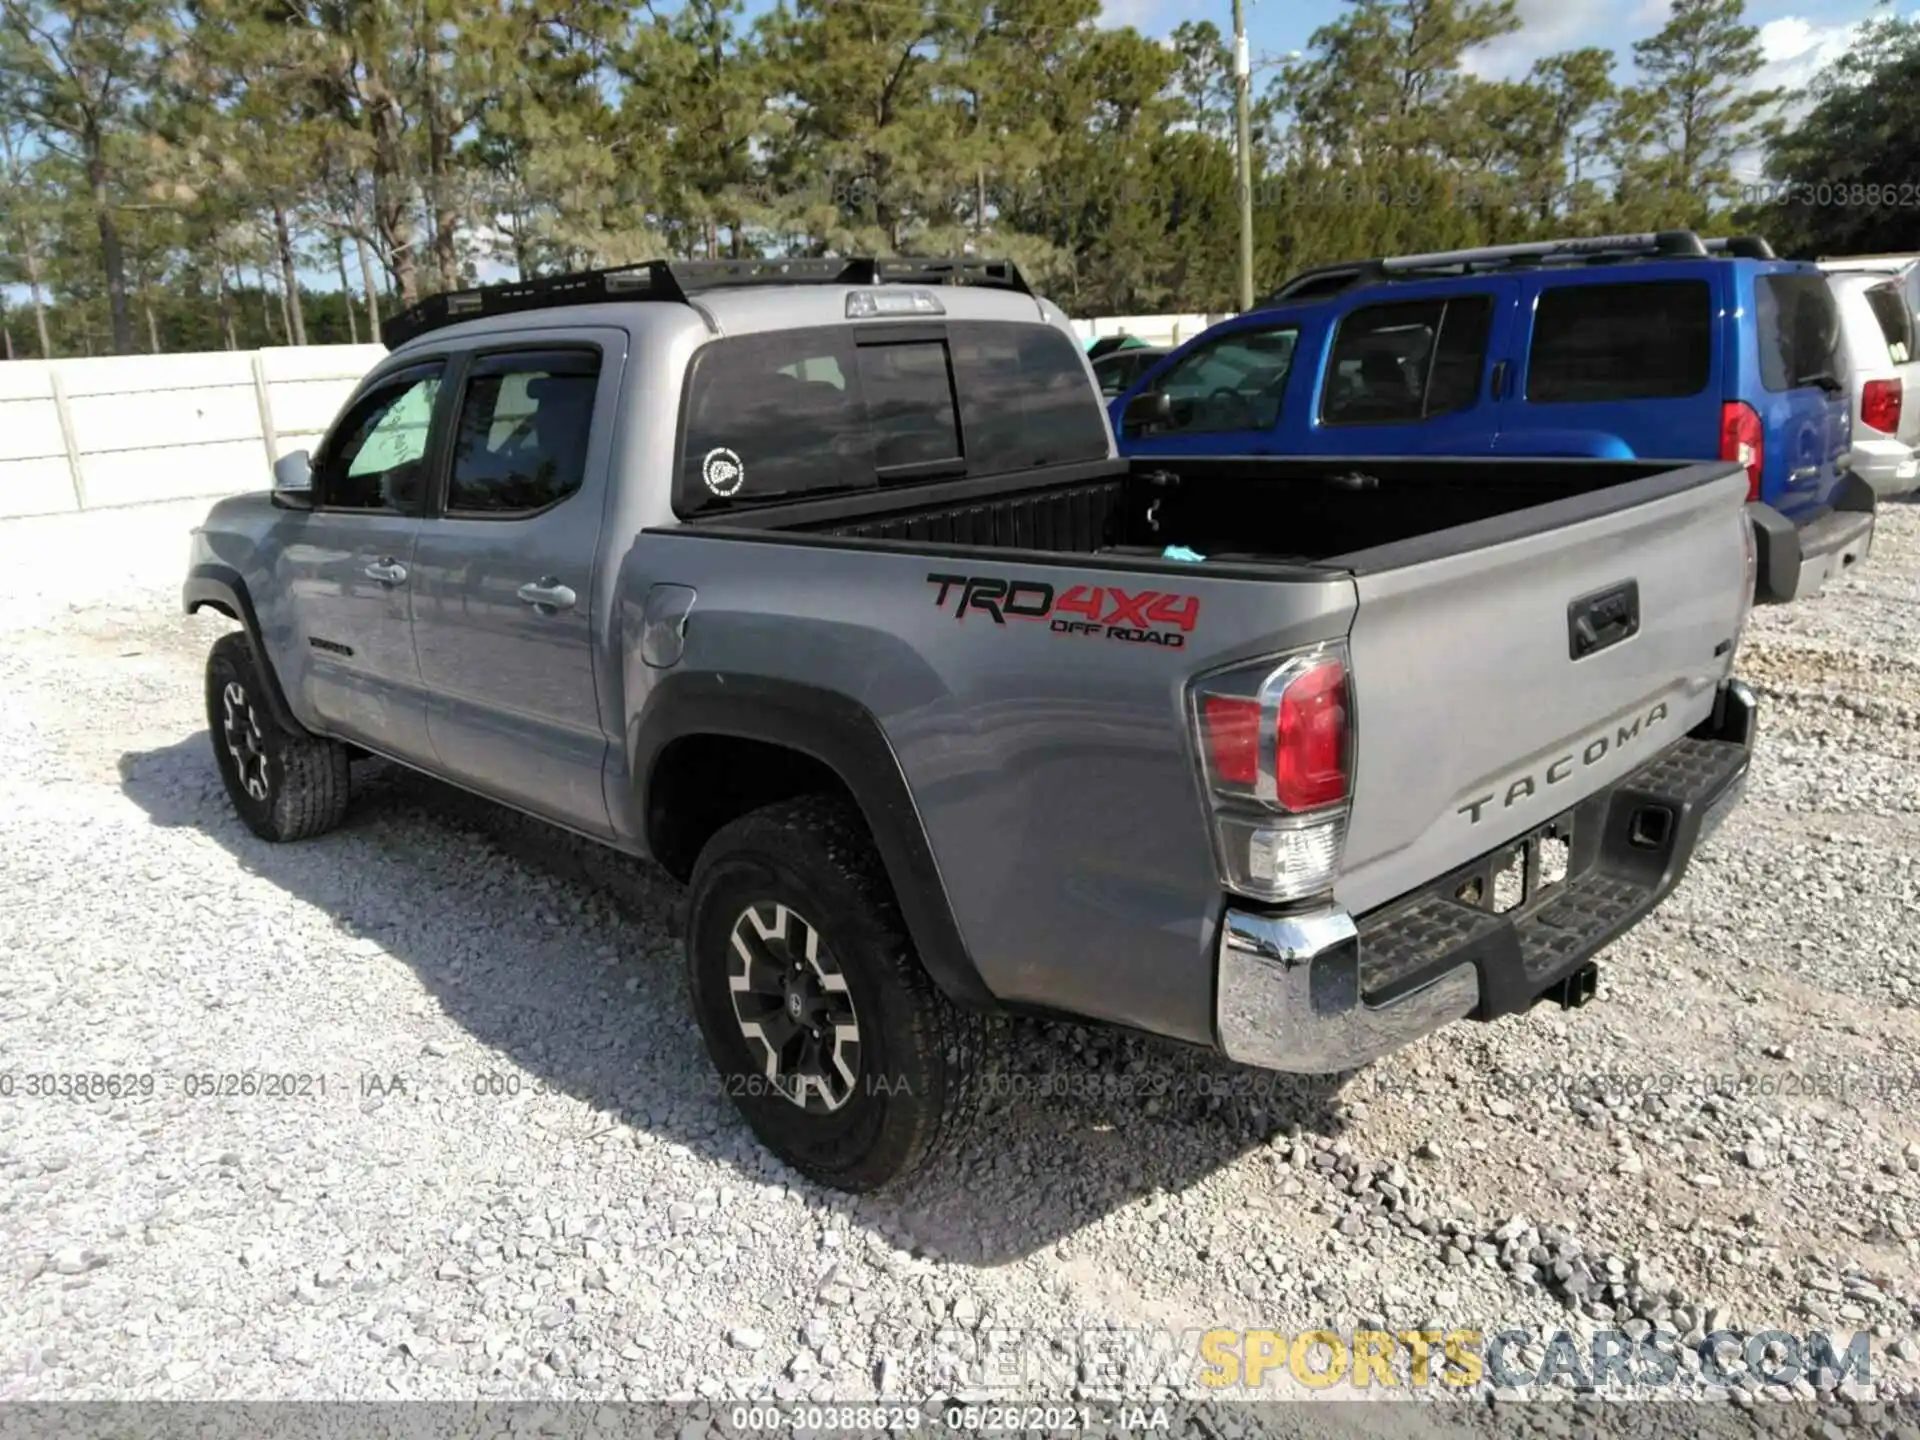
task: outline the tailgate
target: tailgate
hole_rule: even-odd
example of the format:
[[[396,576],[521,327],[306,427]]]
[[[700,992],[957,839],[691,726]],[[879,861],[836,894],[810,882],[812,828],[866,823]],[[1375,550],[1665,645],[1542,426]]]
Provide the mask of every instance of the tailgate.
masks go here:
[[[1648,760],[1709,715],[1717,683],[1729,672],[1746,607],[1745,474],[1717,465],[1691,467],[1351,558],[1359,605],[1350,640],[1356,746],[1352,809],[1337,900],[1358,915],[1551,820]]]

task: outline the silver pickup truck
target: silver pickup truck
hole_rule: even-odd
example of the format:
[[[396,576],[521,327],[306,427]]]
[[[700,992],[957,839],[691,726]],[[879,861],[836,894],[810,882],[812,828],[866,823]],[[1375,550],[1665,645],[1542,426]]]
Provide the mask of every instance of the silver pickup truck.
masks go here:
[[[343,817],[353,759],[385,756],[661,865],[692,885],[685,948],[696,1015],[724,1087],[772,1150],[819,1182],[865,1191],[910,1173],[963,1132],[1002,1012],[1028,1010],[1139,1028],[1270,1068],[1337,1073],[1464,1016],[1484,1020],[1593,995],[1593,955],[1663,900],[1746,778],[1755,698],[1731,673],[1755,584],[1746,477],[1735,463],[1405,459],[1118,460],[1097,387],[1064,316],[1002,262],[805,261],[651,265],[439,296],[389,323],[390,348],[315,451],[282,460],[273,492],[220,501],[194,536],[183,601],[241,622],[212,646],[206,692],[214,756],[241,818],[269,841],[317,836]]]

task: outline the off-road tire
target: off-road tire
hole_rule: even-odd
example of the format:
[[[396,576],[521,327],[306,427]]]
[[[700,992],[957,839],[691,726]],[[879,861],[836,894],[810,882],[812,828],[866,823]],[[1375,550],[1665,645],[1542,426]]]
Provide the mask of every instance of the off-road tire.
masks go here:
[[[265,671],[244,631],[222,635],[212,646],[206,668],[206,696],[209,730],[216,763],[236,813],[255,834],[274,843],[314,838],[337,826],[346,814],[350,790],[348,750],[338,742],[280,726],[267,703]],[[244,758],[236,756],[228,742],[234,716],[239,718]]]
[[[686,947],[693,1007],[723,1088],[760,1140],[787,1164],[823,1185],[855,1193],[868,1193],[907,1179],[962,1143],[974,1120],[1000,1026],[995,1018],[956,1007],[939,991],[918,959],[865,824],[853,806],[842,797],[812,794],[749,813],[718,830],[701,852],[691,881]],[[767,1051],[745,1035],[731,989],[735,929],[751,909],[764,917],[777,905],[802,918],[845,980],[859,1034],[857,1077],[837,1110],[823,1114],[806,1110],[766,1079]]]

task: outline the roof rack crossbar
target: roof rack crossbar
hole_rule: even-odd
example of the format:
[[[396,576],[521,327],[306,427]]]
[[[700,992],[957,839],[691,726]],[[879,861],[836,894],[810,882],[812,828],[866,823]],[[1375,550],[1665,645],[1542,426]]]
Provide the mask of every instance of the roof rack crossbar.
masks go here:
[[[565,306],[628,301],[688,303],[692,292],[717,287],[812,284],[865,285],[898,283],[982,286],[1034,294],[1013,261],[969,257],[829,258],[805,257],[786,259],[755,258],[672,262],[661,260],[447,292],[426,298],[384,322],[381,338],[390,350],[441,327],[476,318]]]
[[[1706,254],[1706,247],[1692,231],[1672,231],[1571,238],[1553,241],[1529,242],[1383,258],[1379,263],[1390,274],[1454,265],[1466,266],[1511,264],[1517,261],[1534,261],[1595,256],[1653,255],[1683,257]]]
[[[1749,235],[1704,240],[1690,229],[1527,242],[1377,258],[1316,267],[1293,276],[1268,297],[1268,305],[1287,299],[1319,298],[1359,286],[1397,278],[1407,279],[1448,274],[1460,275],[1537,265],[1599,263],[1638,258],[1697,258],[1714,255],[1767,260],[1778,258],[1765,238]]]

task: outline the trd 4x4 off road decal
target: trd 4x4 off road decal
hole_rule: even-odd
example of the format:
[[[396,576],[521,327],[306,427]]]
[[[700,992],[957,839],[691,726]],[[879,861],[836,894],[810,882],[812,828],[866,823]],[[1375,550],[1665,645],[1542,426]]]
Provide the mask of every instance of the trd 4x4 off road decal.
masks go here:
[[[1198,622],[1200,597],[1143,589],[1138,591],[1078,584],[1056,596],[1054,586],[1039,581],[933,573],[927,576],[928,584],[937,585],[936,605],[964,622],[972,611],[982,613],[998,626],[1010,620],[1047,621],[1053,634],[1086,635],[1181,649]]]

